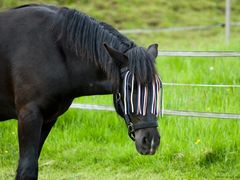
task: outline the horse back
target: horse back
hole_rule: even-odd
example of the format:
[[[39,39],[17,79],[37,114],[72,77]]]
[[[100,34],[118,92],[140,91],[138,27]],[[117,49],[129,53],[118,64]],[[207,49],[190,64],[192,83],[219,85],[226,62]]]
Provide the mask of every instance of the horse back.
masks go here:
[[[36,40],[36,37],[42,36],[43,34],[47,35],[49,35],[44,33],[51,31],[50,30],[57,12],[57,9],[48,8],[47,6],[26,6],[24,7],[15,9],[11,9],[0,13],[0,45],[2,46],[7,44],[11,44],[11,48],[15,48],[17,45],[19,48],[19,43],[23,43],[27,40],[31,41]],[[32,38],[35,37],[35,38],[35,39]]]

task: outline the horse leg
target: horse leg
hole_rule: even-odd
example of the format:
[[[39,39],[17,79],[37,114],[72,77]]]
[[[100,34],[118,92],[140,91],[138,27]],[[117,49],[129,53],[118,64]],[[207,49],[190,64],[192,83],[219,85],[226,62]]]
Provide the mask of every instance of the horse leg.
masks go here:
[[[18,128],[19,150],[19,162],[18,166],[16,179],[19,180],[24,180],[37,179],[38,175],[38,155],[39,145],[41,130],[43,122],[43,119],[39,109],[36,105],[30,103],[26,105],[19,110],[18,117]]]
[[[39,145],[38,155],[39,157],[44,143],[49,133],[56,121],[57,120],[54,120],[49,123],[45,124],[42,125],[40,140]]]

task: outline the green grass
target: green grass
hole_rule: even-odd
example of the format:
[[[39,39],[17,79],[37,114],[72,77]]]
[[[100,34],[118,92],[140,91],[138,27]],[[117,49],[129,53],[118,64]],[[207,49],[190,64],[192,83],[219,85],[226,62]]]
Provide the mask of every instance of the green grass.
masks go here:
[[[134,143],[128,137],[124,121],[113,112],[106,112],[79,110],[72,109],[59,118],[44,146],[39,163],[39,179],[136,179],[235,179],[240,178],[240,121],[234,120],[227,120],[165,116],[159,120],[159,128],[161,135],[161,145],[156,155],[152,156],[141,156],[136,152]],[[141,1],[126,1],[120,0],[103,2],[99,0],[93,1],[85,0],[76,2],[72,0],[49,0],[48,2],[58,4],[67,5],[83,11],[97,18],[105,21],[120,29],[139,28],[154,28],[171,26],[204,25],[218,23],[222,23],[224,19],[224,1],[213,0],[209,1],[189,1],[185,0],[179,1],[152,0],[151,2]],[[202,58],[174,57],[170,58],[162,57],[157,59],[157,68],[164,82],[220,84],[240,84],[239,58]],[[228,88],[168,87],[166,85],[164,98],[165,108],[169,109],[216,112],[240,113],[240,89]],[[224,29],[218,28],[210,30],[173,32],[165,32],[139,35],[129,34],[128,36],[138,44],[147,47],[150,43],[158,42],[160,50],[230,50],[239,51],[239,28],[233,27],[231,43],[228,47],[224,41]],[[14,179],[18,156],[17,131],[17,122],[13,120],[0,123],[0,179]],[[112,105],[112,96],[93,96],[79,98],[74,101],[84,103]],[[3,9],[13,6],[34,1],[12,0],[1,0],[0,5]],[[239,16],[240,9],[237,0],[232,0],[233,8],[232,21],[240,21]],[[44,2],[39,0],[33,2]]]
[[[71,110],[61,118],[53,129],[44,147],[40,161],[40,179],[133,179],[137,178],[142,179],[154,179],[167,178],[176,179],[177,177],[185,179],[203,178],[214,179],[218,176],[231,177],[238,177],[240,165],[240,153],[239,149],[240,121],[223,121],[216,119],[201,119],[165,117],[159,121],[159,128],[162,137],[161,146],[158,152],[155,156],[142,156],[137,153],[132,142],[128,137],[123,121],[117,117],[115,113],[98,112],[97,114],[86,111],[81,111]],[[0,176],[3,179],[12,179],[17,161],[17,148],[16,123],[14,122],[5,122],[1,124],[1,142],[0,161],[1,165]]]

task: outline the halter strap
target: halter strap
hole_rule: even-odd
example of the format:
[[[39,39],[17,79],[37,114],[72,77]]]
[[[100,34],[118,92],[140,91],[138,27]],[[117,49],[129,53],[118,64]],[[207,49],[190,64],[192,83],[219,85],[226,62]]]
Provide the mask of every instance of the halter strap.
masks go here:
[[[134,141],[135,139],[135,131],[141,129],[156,127],[158,127],[158,125],[157,121],[153,121],[143,122],[137,124],[133,124],[131,120],[130,115],[132,113],[136,113],[137,115],[141,115],[145,116],[147,113],[148,97],[150,94],[152,95],[151,100],[152,100],[152,104],[150,109],[150,113],[156,116],[160,114],[162,115],[162,83],[160,79],[159,79],[157,75],[155,81],[152,82],[152,85],[150,89],[147,85],[143,86],[139,84],[137,84],[138,94],[137,98],[139,102],[134,106],[138,109],[134,110],[133,98],[134,80],[135,80],[134,75],[129,71],[128,67],[125,67],[120,69],[121,77],[122,80],[123,78],[123,91],[124,93],[123,98],[123,102],[118,98],[117,97],[117,102],[120,106],[121,108],[124,112],[124,118],[126,125],[128,129],[128,134],[130,138]],[[129,92],[128,86],[130,81],[131,85],[131,92]],[[118,94],[120,94],[118,89]],[[152,88],[152,93],[151,91]],[[161,90],[161,95],[160,93]]]
[[[145,122],[138,124],[133,124],[128,114],[124,114],[124,117],[125,123],[128,129],[128,134],[130,138],[134,141],[135,141],[135,131],[141,129],[149,128],[158,127],[158,122],[156,121]],[[122,110],[124,107],[123,103],[119,99],[119,102],[118,102],[121,107]]]

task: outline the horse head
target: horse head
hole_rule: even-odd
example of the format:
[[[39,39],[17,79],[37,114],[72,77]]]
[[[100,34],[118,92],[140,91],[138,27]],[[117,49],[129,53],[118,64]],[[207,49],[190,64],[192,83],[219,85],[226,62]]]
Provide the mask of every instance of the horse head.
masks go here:
[[[118,114],[123,117],[125,121],[128,128],[128,133],[131,139],[135,141],[136,148],[139,153],[144,155],[149,154],[154,154],[156,151],[160,143],[160,135],[157,128],[157,116],[161,114],[161,104],[162,84],[160,79],[156,72],[154,65],[157,54],[157,44],[154,44],[145,49],[141,47],[135,47],[128,50],[124,54],[104,43],[104,45],[114,62],[118,65],[119,69],[119,82],[116,83],[113,94],[115,108]]]

